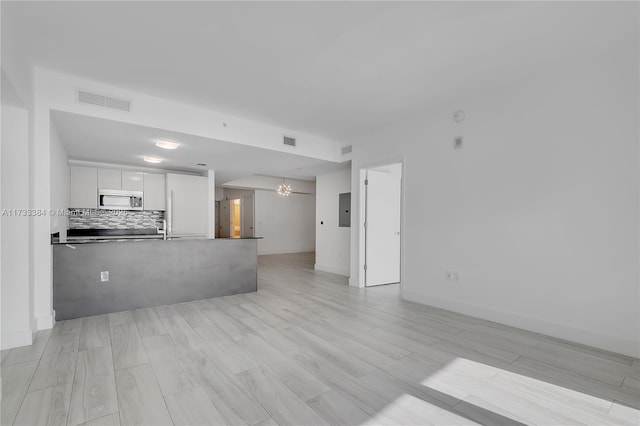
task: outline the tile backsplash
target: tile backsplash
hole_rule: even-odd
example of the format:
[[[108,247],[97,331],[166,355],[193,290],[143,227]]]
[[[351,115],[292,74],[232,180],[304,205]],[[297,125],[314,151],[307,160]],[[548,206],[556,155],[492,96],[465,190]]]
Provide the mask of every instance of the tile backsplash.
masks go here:
[[[165,211],[130,211],[87,209],[69,209],[69,229],[137,229],[162,227],[162,222],[165,216]]]

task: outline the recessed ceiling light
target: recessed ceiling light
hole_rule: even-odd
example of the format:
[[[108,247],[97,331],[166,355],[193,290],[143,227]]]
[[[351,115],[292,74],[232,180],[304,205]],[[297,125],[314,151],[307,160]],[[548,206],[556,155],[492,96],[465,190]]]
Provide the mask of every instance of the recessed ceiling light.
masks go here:
[[[146,162],[154,164],[158,164],[162,162],[163,160],[159,158],[155,157],[143,157],[143,160]]]
[[[169,150],[173,150],[178,148],[180,145],[179,143],[165,140],[158,140],[155,145],[158,147]]]

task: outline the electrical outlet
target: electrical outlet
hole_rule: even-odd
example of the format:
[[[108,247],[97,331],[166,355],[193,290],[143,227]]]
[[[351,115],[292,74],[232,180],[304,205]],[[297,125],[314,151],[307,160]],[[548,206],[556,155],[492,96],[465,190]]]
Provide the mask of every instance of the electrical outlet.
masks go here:
[[[454,149],[459,149],[463,148],[463,137],[461,136],[454,138]]]
[[[453,272],[452,274],[452,278],[455,282],[459,281],[459,273],[457,272]]]
[[[101,271],[100,274],[100,281],[103,282],[108,282],[109,280],[109,271]]]
[[[451,281],[453,277],[453,273],[450,271],[446,271],[446,280]]]

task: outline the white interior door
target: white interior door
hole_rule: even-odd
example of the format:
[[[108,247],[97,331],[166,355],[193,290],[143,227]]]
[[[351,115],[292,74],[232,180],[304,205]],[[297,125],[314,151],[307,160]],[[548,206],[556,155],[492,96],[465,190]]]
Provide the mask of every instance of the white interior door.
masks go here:
[[[254,201],[252,196],[250,197],[242,197],[242,238],[250,238],[254,237]]]
[[[231,206],[229,200],[221,200],[220,203],[220,207],[219,212],[220,216],[219,223],[219,234],[220,238],[229,238],[231,235],[231,229],[230,225],[231,215]]]
[[[366,196],[365,275],[365,286],[373,286],[400,282],[400,266],[401,248],[400,240],[401,218],[401,164],[400,167],[392,167],[381,170],[367,170]]]
[[[215,201],[215,217],[214,230],[214,234],[215,238],[220,238],[220,201]]]

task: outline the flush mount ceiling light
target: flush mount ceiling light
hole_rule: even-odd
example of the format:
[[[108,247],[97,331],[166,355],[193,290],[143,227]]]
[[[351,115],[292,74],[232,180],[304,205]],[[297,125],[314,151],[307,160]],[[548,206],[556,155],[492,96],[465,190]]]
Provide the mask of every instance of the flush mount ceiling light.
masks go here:
[[[158,164],[162,162],[163,160],[159,158],[155,157],[145,157],[147,156],[143,157],[143,160],[146,162],[154,164]]]
[[[291,185],[285,183],[285,179],[283,176],[283,183],[279,185],[276,189],[278,196],[283,197],[287,197],[292,193],[292,189]]]
[[[179,143],[166,140],[158,140],[155,145],[160,148],[164,149],[171,150],[177,149],[180,145]]]

